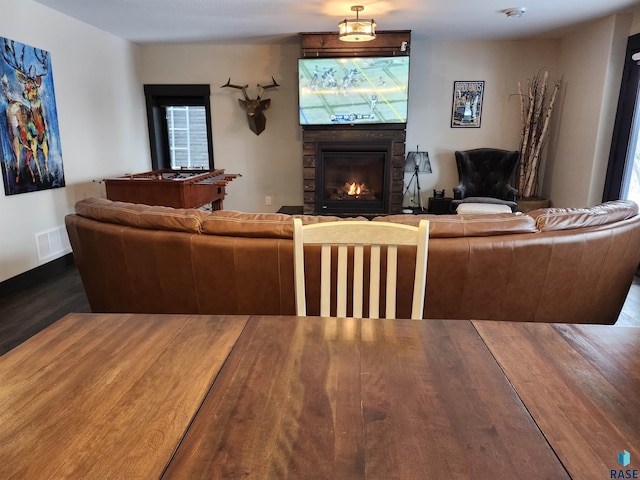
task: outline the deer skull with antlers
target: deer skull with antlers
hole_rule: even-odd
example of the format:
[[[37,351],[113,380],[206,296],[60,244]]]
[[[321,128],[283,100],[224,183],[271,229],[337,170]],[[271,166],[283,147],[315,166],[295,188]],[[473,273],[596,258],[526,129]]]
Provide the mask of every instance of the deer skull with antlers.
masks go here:
[[[258,135],[265,129],[266,123],[264,112],[270,105],[271,100],[269,99],[262,100],[261,97],[266,89],[278,87],[279,85],[272,76],[272,84],[264,86],[257,84],[258,92],[256,99],[250,99],[246,91],[248,85],[241,86],[230,84],[230,77],[225,85],[221,86],[221,88],[228,87],[241,89],[243,94],[244,98],[238,100],[241,107],[246,113],[250,130]]]

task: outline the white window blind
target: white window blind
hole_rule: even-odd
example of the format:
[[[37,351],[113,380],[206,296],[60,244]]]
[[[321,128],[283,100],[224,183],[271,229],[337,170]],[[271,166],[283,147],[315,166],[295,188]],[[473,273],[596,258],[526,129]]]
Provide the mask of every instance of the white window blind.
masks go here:
[[[209,168],[206,117],[205,106],[166,106],[166,118],[168,130],[171,164],[171,169],[190,168]]]

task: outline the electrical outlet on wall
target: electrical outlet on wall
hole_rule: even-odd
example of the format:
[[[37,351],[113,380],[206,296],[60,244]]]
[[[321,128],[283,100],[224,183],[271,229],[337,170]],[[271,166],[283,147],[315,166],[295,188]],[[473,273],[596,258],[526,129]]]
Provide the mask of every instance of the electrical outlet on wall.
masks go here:
[[[269,206],[270,205],[272,204],[272,197],[270,196],[266,196],[265,199],[265,205]]]

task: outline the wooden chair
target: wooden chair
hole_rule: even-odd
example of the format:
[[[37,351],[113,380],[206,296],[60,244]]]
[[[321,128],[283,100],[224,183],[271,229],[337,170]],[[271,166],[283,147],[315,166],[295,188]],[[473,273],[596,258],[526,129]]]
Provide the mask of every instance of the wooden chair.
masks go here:
[[[411,319],[422,319],[426,282],[429,221],[421,220],[418,227],[384,222],[356,221],[339,221],[307,225],[303,226],[300,219],[294,219],[294,266],[296,309],[298,316],[306,316],[306,298],[304,262],[304,245],[321,245],[320,316],[330,316],[331,294],[331,269],[332,245],[337,245],[336,317],[347,317],[347,268],[348,247],[353,245],[353,312],[352,317],[361,318],[363,314],[364,280],[364,246],[370,244],[369,303],[369,318],[379,318],[380,302],[380,280],[381,246],[387,245],[386,307],[385,318],[395,318],[396,310],[397,251],[397,245],[413,245],[417,247]]]

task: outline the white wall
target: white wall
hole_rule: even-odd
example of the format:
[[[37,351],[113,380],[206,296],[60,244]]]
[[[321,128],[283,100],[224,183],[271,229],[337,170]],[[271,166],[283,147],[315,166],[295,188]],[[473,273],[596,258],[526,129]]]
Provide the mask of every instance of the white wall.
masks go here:
[[[610,148],[627,40],[630,33],[632,15],[612,15],[584,27],[562,39],[560,46],[560,62],[564,72],[563,93],[560,105],[560,117],[556,118],[557,144],[549,149],[550,163],[543,187],[555,206],[572,207],[594,205],[601,202]]]
[[[640,33],[640,10],[633,15],[632,25],[630,31],[630,35],[632,35]]]
[[[479,41],[438,43],[426,41],[413,41],[411,51],[410,92],[410,103],[407,128],[407,149],[413,149],[415,144],[429,151],[433,173],[421,175],[421,185],[423,189],[424,205],[434,189],[446,189],[447,196],[453,196],[452,189],[459,181],[453,151],[475,148],[490,147],[515,150],[519,147],[520,105],[517,83],[521,82],[525,88],[528,81],[534,73],[543,68],[548,68],[552,74],[559,74],[556,59],[557,41]],[[450,128],[453,91],[453,82],[463,80],[485,80],[484,102],[480,128]]]
[[[73,206],[78,199],[102,194],[102,184],[92,182],[123,171],[138,171],[148,169],[150,165],[143,91],[134,74],[133,46],[127,42],[63,15],[30,0],[3,0],[0,18],[0,36],[50,51],[55,88],[66,187],[30,193],[6,196],[0,191],[0,282],[39,265],[35,240],[36,233],[63,226],[65,214],[73,211]]]
[[[146,84],[178,83],[211,84],[211,99],[214,159],[215,168],[225,169],[226,173],[239,173],[243,176],[234,180],[228,185],[224,209],[247,211],[276,211],[281,205],[302,205],[302,131],[298,124],[297,103],[297,59],[300,55],[300,45],[152,45],[140,47],[137,56],[137,71],[142,82]],[[280,87],[266,90],[262,98],[271,98],[271,105],[265,112],[267,128],[259,135],[255,135],[249,128],[245,114],[238,103],[238,98],[243,98],[240,89],[220,88],[230,78],[233,85],[249,85],[247,92],[251,99],[256,97],[258,84],[269,85],[273,76]],[[272,206],[265,205],[265,196],[272,197]]]

